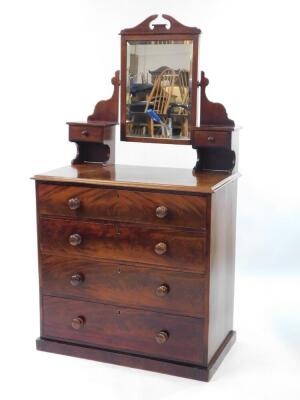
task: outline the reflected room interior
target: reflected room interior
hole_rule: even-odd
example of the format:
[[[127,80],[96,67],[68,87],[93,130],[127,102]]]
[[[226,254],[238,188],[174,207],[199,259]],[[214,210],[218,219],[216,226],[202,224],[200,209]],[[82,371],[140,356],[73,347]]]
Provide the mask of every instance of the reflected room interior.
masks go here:
[[[191,124],[191,106],[193,51],[193,41],[189,40],[131,41],[127,42],[126,89],[126,137],[137,137],[185,140],[190,138]]]

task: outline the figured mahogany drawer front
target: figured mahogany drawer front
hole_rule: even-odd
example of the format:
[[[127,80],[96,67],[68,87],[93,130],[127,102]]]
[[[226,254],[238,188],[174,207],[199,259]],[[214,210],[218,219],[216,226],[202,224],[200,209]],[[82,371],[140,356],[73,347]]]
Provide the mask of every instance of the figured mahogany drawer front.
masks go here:
[[[96,303],[65,299],[48,296],[43,296],[43,320],[42,333],[43,337],[88,344],[101,347],[121,350],[170,359],[201,364],[203,363],[203,320],[200,319],[126,308]]]
[[[48,184],[38,184],[38,190],[39,210],[41,214],[47,215],[72,216],[87,218],[111,220],[127,222],[137,222],[155,224],[162,226],[169,226],[188,227],[198,229],[205,229],[206,225],[206,218],[207,206],[206,197],[186,195],[181,195],[152,192],[144,192],[112,189],[90,188],[75,186],[63,186]]]
[[[121,260],[160,266],[177,269],[205,273],[205,267],[206,237],[198,234],[178,230],[146,228],[136,225],[106,223],[102,222],[90,222],[53,218],[40,218],[40,248],[42,252],[51,253],[57,255],[79,256],[110,260]]]
[[[73,126],[69,126],[69,139],[70,141],[74,140],[76,141],[91,142],[103,142],[104,128],[105,127],[94,127],[82,125],[77,125]]]
[[[76,297],[87,300],[99,301],[104,303],[119,304],[141,308],[148,308],[178,314],[200,317],[204,315],[204,306],[205,284],[204,279],[199,274],[176,272],[106,263],[95,261],[49,255],[42,255],[40,264],[41,270],[41,280],[42,290],[44,294],[63,297],[67,296]]]
[[[215,147],[230,148],[230,144],[231,140],[230,134],[224,132],[198,131],[195,134],[195,145],[205,147]]]

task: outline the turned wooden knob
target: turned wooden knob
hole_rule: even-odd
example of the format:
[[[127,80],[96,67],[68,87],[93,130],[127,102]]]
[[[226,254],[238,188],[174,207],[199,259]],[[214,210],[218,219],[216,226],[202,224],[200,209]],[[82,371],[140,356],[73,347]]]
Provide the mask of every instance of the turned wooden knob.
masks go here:
[[[167,341],[169,337],[169,333],[166,331],[161,331],[155,335],[155,339],[158,344],[163,344],[167,342],[165,341]]]
[[[76,273],[72,275],[70,281],[71,285],[75,287],[79,286],[83,283],[84,279],[84,278],[83,274],[80,273]]]
[[[71,324],[73,329],[78,330],[83,328],[85,321],[83,317],[79,316],[73,319]]]
[[[80,200],[77,198],[72,198],[68,200],[68,205],[71,210],[75,210],[79,208],[80,206]]]
[[[207,140],[210,142],[214,142],[215,141],[215,137],[213,136],[208,136]]]
[[[157,296],[162,297],[168,294],[170,289],[169,290],[169,286],[166,284],[161,284],[156,290],[156,294]]]
[[[162,255],[166,253],[167,251],[167,244],[163,242],[160,242],[155,245],[154,250],[157,255]]]
[[[156,216],[161,219],[166,217],[168,213],[168,208],[164,206],[158,206],[156,209]]]
[[[81,133],[82,136],[87,137],[89,135],[89,131],[87,130],[83,130]]]
[[[69,241],[70,245],[75,246],[77,246],[81,244],[82,240],[81,236],[78,234],[71,234],[69,237]]]

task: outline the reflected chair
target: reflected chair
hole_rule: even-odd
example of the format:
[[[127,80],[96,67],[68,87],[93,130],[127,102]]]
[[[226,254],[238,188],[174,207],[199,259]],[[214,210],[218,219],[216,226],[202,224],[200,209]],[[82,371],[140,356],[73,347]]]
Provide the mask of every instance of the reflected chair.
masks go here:
[[[160,118],[166,122],[168,110],[170,103],[176,77],[176,73],[173,69],[169,68],[165,68],[155,79],[152,89],[147,101],[145,109],[145,114],[150,107],[157,114],[158,114]],[[154,128],[156,124],[154,122],[150,117],[148,120],[148,131],[153,138],[154,135]]]

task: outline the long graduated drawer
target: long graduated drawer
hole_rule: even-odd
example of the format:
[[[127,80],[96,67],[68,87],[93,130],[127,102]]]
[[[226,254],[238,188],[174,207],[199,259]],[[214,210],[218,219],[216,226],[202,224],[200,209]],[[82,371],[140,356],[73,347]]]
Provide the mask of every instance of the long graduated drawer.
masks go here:
[[[91,188],[79,186],[66,186],[50,184],[39,184],[37,188],[37,193],[39,205],[39,214],[44,215],[63,216],[110,220],[128,222],[137,222],[145,224],[153,224],[166,227],[171,226],[199,229],[205,230],[206,226],[207,200],[205,196],[181,195],[158,192],[142,191],[134,191],[103,188]]]

